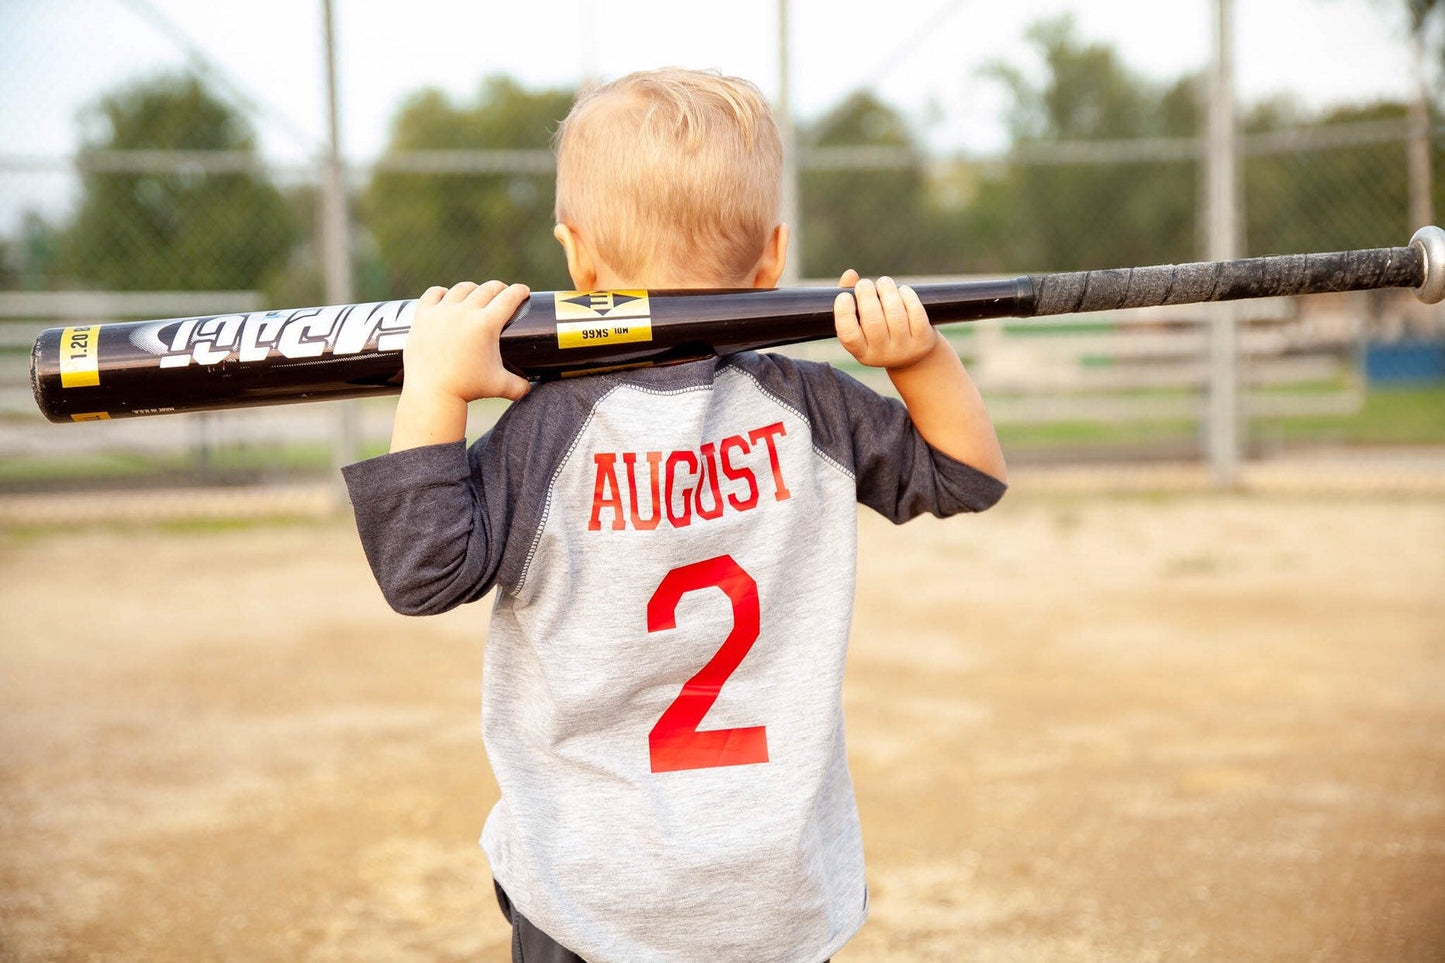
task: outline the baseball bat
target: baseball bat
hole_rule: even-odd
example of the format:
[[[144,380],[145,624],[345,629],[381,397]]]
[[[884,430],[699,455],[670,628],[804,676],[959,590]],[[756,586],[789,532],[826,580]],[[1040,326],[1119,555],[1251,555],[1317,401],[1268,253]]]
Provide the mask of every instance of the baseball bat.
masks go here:
[[[48,328],[38,336],[31,354],[31,384],[38,407],[50,422],[66,422],[360,397],[399,392],[403,380],[402,349],[417,302],[400,300],[238,314]],[[592,291],[536,292],[520,307],[500,336],[505,366],[526,378],[540,380],[676,362],[832,337],[835,288],[787,288],[758,290]],[[1399,287],[1413,288],[1420,299],[1433,304],[1445,297],[1445,230],[1420,228],[1408,246],[1120,269],[1019,276],[1015,278],[918,285],[914,287],[934,324],[1006,317],[1031,317],[1163,305]]]

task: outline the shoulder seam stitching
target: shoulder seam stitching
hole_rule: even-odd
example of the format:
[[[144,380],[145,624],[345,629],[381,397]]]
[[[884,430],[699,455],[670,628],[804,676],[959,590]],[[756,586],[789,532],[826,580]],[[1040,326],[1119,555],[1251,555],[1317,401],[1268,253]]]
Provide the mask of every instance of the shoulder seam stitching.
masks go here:
[[[786,410],[791,412],[808,426],[812,440],[812,449],[818,457],[835,468],[848,478],[856,483],[856,474],[820,447],[812,422],[805,412],[801,411],[764,385],[754,374],[739,366],[729,364],[726,369],[734,370],[751,381],[758,391]]]

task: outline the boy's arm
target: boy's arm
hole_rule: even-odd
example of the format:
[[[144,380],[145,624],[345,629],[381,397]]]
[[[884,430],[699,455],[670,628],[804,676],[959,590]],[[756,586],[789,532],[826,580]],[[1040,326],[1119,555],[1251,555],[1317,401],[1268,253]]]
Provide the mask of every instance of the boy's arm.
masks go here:
[[[403,356],[406,375],[395,413],[391,453],[343,468],[362,545],[384,595],[395,610],[408,614],[433,614],[478,597],[490,588],[500,564],[509,509],[509,481],[494,459],[474,462],[464,446],[468,401],[485,397],[521,398],[529,384],[501,367],[499,332],[528,295],[527,287],[492,281],[480,286],[468,281],[449,288],[432,287],[419,300]]]
[[[1006,462],[982,398],[951,344],[930,323],[923,305],[910,287],[900,287],[889,277],[860,281],[856,272],[848,270],[839,283],[855,290],[840,293],[835,301],[835,324],[840,342],[862,364],[886,369],[920,435],[934,448],[1001,481],[1006,481]]]
[[[464,281],[449,288],[431,287],[420,297],[403,353],[405,376],[394,419],[391,452],[462,440],[465,436],[468,402],[495,396],[517,401],[528,392],[529,382],[502,367],[499,343],[500,331],[530,293],[526,286],[493,280],[481,285]]]

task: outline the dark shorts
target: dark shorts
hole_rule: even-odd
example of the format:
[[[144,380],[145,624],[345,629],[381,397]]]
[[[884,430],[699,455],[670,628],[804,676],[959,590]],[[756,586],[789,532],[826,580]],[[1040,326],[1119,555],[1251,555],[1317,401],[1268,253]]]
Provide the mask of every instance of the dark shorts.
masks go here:
[[[504,890],[494,880],[494,886],[501,911],[513,928],[512,951],[512,963],[587,963],[583,958],[562,946],[516,911]]]

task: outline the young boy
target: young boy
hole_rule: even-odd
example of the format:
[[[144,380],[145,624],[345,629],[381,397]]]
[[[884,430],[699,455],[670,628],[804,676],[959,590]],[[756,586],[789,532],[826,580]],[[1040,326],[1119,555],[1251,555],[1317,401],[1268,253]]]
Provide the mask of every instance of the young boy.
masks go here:
[[[436,613],[496,591],[484,666],[483,737],[502,794],[481,835],[503,909],[514,925],[514,960],[822,962],[861,927],[868,910],[859,824],[845,753],[841,693],[854,587],[857,502],[895,520],[986,509],[1003,495],[1004,460],[983,404],[952,347],[930,326],[916,295],[888,279],[862,281],[850,270],[834,305],[839,339],[862,363],[886,368],[903,405],[826,366],[756,353],[530,385],[501,367],[497,335],[529,290],[495,281],[429,289],[421,298],[405,350],[406,382],[397,406],[391,453],[346,468],[361,539],[386,599],[403,614]],[[558,133],[557,234],[577,290],[774,286],[783,271],[788,229],[778,222],[781,152],[775,121],[753,85],[712,73],[671,69],[630,75],[581,97]],[[517,401],[476,445],[464,447],[467,402],[490,396]]]

